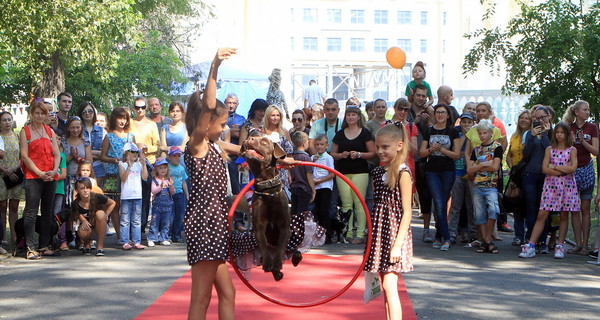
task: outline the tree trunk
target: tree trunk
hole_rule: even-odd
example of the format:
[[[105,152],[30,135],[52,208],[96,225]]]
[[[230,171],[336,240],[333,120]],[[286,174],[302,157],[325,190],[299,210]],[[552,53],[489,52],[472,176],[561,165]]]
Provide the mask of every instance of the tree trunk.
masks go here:
[[[64,92],[65,88],[65,84],[64,65],[61,59],[61,53],[57,50],[52,54],[51,61],[51,67],[43,71],[43,77],[42,81],[38,83],[34,83],[33,88],[33,93],[35,97],[50,98],[56,98],[60,92]]]

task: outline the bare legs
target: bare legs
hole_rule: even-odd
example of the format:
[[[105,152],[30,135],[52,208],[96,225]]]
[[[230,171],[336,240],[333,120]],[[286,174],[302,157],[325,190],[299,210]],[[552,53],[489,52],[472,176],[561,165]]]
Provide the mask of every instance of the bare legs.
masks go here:
[[[213,283],[219,299],[218,306],[220,320],[234,319],[235,295],[235,290],[227,266],[224,261],[220,260],[214,261],[200,261],[192,265],[192,288],[188,318],[190,320],[204,320],[210,303],[212,292]]]
[[[393,272],[389,272],[385,273],[380,273],[381,280],[385,299],[386,317],[387,320],[398,320],[402,319],[402,308],[398,292],[398,274]]]
[[[589,239],[591,224],[591,200],[581,200],[581,239],[582,247],[587,248]]]
[[[101,210],[96,212],[95,223],[94,227],[96,232],[97,242],[97,249],[101,251],[104,247],[104,241],[106,229],[106,222],[107,220],[106,213]],[[92,234],[92,229],[86,231],[79,227],[78,234],[85,248],[90,248],[90,242]]]

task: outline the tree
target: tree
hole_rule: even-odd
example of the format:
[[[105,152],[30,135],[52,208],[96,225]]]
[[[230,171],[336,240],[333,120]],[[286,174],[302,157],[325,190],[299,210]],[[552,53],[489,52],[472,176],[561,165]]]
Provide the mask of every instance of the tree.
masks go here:
[[[518,1],[522,12],[510,21],[506,28],[495,27],[479,29],[465,37],[479,40],[466,56],[463,66],[464,74],[476,72],[481,63],[491,67],[497,75],[503,67],[507,74],[505,83],[502,89],[505,94],[513,92],[520,94],[532,94],[527,106],[541,104],[553,106],[559,114],[563,113],[567,106],[578,99],[589,101],[596,119],[600,119],[600,7],[598,2],[585,11],[582,4],[576,5],[568,1],[550,0],[537,5],[532,5],[527,1]],[[484,20],[493,17],[495,6],[491,5],[484,16]],[[481,0],[482,4],[487,1]]]

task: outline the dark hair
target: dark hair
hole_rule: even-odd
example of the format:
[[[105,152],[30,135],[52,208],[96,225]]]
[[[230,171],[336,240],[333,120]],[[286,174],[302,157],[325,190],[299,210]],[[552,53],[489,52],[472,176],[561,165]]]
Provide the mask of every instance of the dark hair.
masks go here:
[[[452,114],[450,108],[445,104],[438,104],[433,107],[434,112],[434,116],[435,114],[436,109],[443,108],[446,110],[448,117],[446,121],[446,127],[447,129],[452,128],[454,123],[452,120]]]
[[[98,203],[98,199],[99,195],[92,192],[90,193],[89,214],[89,220],[90,224],[95,225],[96,212],[104,207]],[[80,195],[77,195],[73,201],[71,205],[71,218],[75,221],[79,219],[79,215],[80,205],[79,206],[80,199]],[[85,179],[80,179],[76,180],[75,185],[75,190],[79,184],[84,186],[89,189],[92,189],[92,184],[90,179],[83,178]]]
[[[175,107],[179,107],[182,112],[185,113],[185,109],[182,103],[178,101],[174,101],[173,103],[172,101],[168,108],[168,111],[171,112]]]
[[[266,110],[267,109],[269,105],[267,101],[263,99],[256,99],[252,103],[248,113],[248,120],[253,119],[254,119],[256,111],[262,110]]]
[[[90,176],[91,178],[95,178],[95,172],[93,167],[93,163],[90,162],[86,160],[83,160],[83,161],[79,163],[76,174],[77,177],[81,177],[81,169],[82,165],[89,165],[91,170],[90,171]]]
[[[423,70],[426,76],[426,71],[424,67],[424,63],[421,61],[417,61],[414,67],[413,66],[413,70],[415,67],[421,67]]]
[[[142,96],[140,95],[135,97],[133,102],[133,106],[135,106],[135,102],[138,101],[144,101],[145,103],[147,102],[145,98]]]
[[[10,115],[13,120],[14,120],[14,116],[8,111],[1,111],[0,114],[0,118],[6,114]]]
[[[66,96],[72,99],[72,95],[70,93],[66,92],[62,92],[60,93],[59,93],[57,97],[57,101],[60,101],[63,96]]]
[[[295,114],[301,114],[303,118],[303,120],[306,120],[307,117],[305,113],[302,109],[297,109],[293,111],[292,116]]]
[[[77,115],[82,119],[83,122],[83,112],[87,106],[90,106],[93,110],[93,116],[92,123],[95,124],[97,120],[97,116],[96,113],[97,111],[94,105],[89,101],[85,101],[80,103],[77,111]]]
[[[324,102],[324,106],[325,105],[335,104],[337,108],[338,106],[339,108],[339,103],[337,99],[333,98],[329,98]]]
[[[193,136],[192,135],[197,126],[203,109],[202,102],[202,91],[198,90],[191,95],[188,102],[188,106],[185,119],[186,127],[189,136]],[[215,108],[212,113],[210,120],[211,122],[217,117],[223,114],[228,112],[228,108],[218,99],[216,99],[216,104]]]
[[[370,101],[366,103],[365,106],[365,111],[367,111],[368,113],[368,111],[373,109],[374,103],[373,101]]]
[[[108,131],[111,132],[115,130],[117,126],[117,120],[121,118],[126,118],[127,120],[124,129],[125,132],[129,132],[130,128],[130,117],[129,113],[125,108],[121,107],[117,107],[111,112],[110,117],[108,123]]]
[[[349,105],[351,105],[361,107],[361,103],[359,99],[355,97],[350,97],[346,102],[347,107]]]
[[[401,106],[408,106],[410,105],[407,99],[405,98],[398,98],[395,102],[393,108],[395,110],[396,110]]]
[[[361,110],[356,106],[350,106],[352,107],[347,107],[345,112],[343,121],[342,125],[342,129],[348,128],[348,124],[346,119],[346,115],[349,113],[355,113],[359,115],[358,127],[365,128],[365,120]]]
[[[573,135],[571,131],[570,125],[565,122],[562,121],[555,125],[551,137],[551,143],[552,147],[557,147],[556,134],[556,132],[559,128],[564,130],[566,137],[565,136],[566,140],[565,143],[567,148],[572,147],[574,143],[574,140]]]
[[[69,128],[74,121],[80,121],[82,129],[78,137],[82,139],[83,139],[83,121],[80,117],[76,116],[73,116],[68,119],[65,126],[66,127],[66,131],[64,137],[67,138],[71,137],[70,134]]]
[[[414,88],[414,91],[412,92],[416,93],[417,90],[426,90],[424,91],[428,92],[428,90],[426,86],[422,84],[416,84]]]

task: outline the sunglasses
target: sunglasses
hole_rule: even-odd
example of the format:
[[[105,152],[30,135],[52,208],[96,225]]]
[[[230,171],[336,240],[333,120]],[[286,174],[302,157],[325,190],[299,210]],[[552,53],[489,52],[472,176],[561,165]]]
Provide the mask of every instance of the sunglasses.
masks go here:
[[[298,122],[302,122],[305,120],[301,118],[292,118],[291,120],[293,123]]]
[[[82,110],[82,114],[92,114],[95,112],[91,109],[87,109],[83,111]]]
[[[141,110],[140,109],[144,110],[146,109],[146,105],[142,105],[140,106],[135,106],[133,107],[137,110]]]
[[[408,112],[410,109],[410,107],[406,107],[404,108],[398,108],[399,112],[400,111]]]

